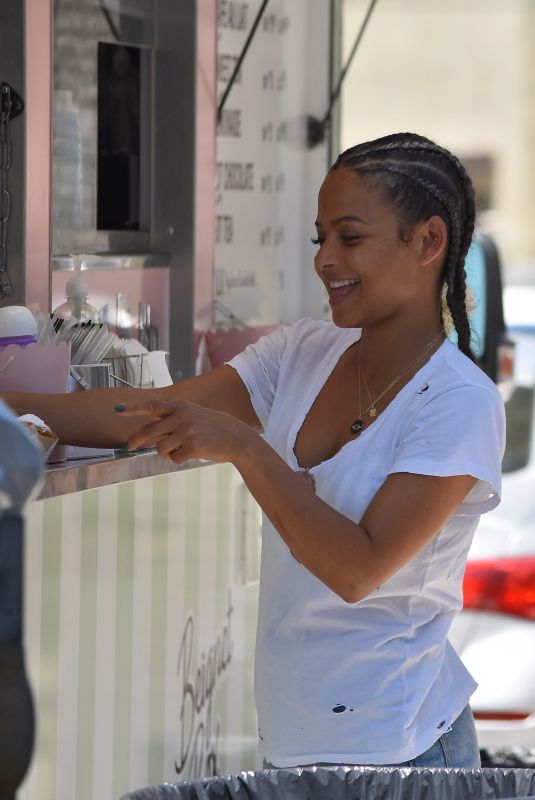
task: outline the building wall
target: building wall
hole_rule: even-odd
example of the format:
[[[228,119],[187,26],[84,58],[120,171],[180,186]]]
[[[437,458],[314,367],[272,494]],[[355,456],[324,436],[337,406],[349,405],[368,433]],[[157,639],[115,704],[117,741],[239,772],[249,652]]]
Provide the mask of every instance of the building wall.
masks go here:
[[[535,3],[517,0],[504,3],[499,0],[451,0],[447,4],[434,0],[382,0],[376,9],[345,83],[342,98],[342,147],[394,131],[413,130],[433,138],[467,159],[469,168],[473,158],[487,157],[491,165],[491,206],[481,214],[481,222],[496,235],[504,259],[507,282],[535,282],[535,227],[532,222],[535,205],[534,161],[535,127],[535,59],[533,44],[535,33]],[[344,51],[348,53],[368,4],[367,0],[343,0]]]

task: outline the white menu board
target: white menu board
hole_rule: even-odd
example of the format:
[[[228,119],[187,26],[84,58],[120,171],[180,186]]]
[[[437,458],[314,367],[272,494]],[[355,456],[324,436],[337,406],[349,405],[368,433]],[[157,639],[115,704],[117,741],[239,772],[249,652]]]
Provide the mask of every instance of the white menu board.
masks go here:
[[[305,313],[321,311],[321,289],[307,289],[309,277],[313,272],[310,238],[313,233],[317,191],[327,167],[327,144],[310,149],[306,142],[307,115],[322,116],[327,106],[329,65],[329,4],[323,0],[269,0],[237,78],[228,96],[218,128],[216,150],[215,297],[239,319],[248,324],[266,324],[292,321]],[[218,96],[222,96],[261,5],[261,0],[242,2],[218,0],[217,80]]]

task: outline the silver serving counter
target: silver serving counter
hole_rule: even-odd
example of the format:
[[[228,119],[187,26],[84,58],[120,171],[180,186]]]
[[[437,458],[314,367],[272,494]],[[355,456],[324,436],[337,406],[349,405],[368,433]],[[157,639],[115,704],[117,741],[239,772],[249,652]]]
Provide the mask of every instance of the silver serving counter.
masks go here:
[[[113,455],[72,460],[46,465],[44,484],[37,498],[43,500],[63,495],[144,478],[152,477],[204,466],[211,462],[194,460],[178,465],[166,459],[162,459],[153,449],[138,452],[120,453]]]

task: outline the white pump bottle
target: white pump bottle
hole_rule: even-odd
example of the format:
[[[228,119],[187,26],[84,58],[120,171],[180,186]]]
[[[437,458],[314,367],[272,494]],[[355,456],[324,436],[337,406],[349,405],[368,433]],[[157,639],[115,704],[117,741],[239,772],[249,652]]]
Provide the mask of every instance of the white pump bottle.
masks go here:
[[[77,324],[90,322],[95,323],[102,322],[96,308],[87,302],[88,294],[88,285],[81,277],[81,268],[84,261],[83,257],[75,254],[72,258],[74,269],[74,274],[67,283],[66,288],[66,302],[57,307],[53,312],[54,317],[61,319],[68,324]]]

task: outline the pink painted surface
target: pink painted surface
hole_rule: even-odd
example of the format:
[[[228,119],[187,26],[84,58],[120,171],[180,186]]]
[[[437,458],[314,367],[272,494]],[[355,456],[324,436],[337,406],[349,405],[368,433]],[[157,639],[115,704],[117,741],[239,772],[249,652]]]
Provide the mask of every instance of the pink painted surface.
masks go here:
[[[26,128],[26,202],[25,229],[26,275],[25,302],[33,311],[49,311],[50,289],[50,223],[51,163],[51,0],[25,0],[25,23],[26,91],[25,104]]]
[[[216,112],[217,99],[216,90],[216,64],[217,34],[216,20],[217,4],[212,0],[197,0],[197,65],[196,102],[196,169],[195,192],[195,292],[194,299],[196,316],[202,309],[208,309],[197,321],[200,327],[211,327],[213,321],[212,316],[211,305],[214,295],[214,239],[215,183]]]
[[[208,357],[211,367],[215,368],[224,364],[224,363],[243,351],[248,345],[256,342],[260,337],[268,334],[276,330],[279,326],[275,324],[274,325],[258,326],[246,326],[242,328],[231,328],[224,330],[205,330],[204,334],[206,341]]]
[[[0,351],[0,391],[58,393],[64,393],[67,389],[67,384],[70,360],[70,344],[65,342],[47,342],[42,344],[32,344],[22,347],[11,345]]]

